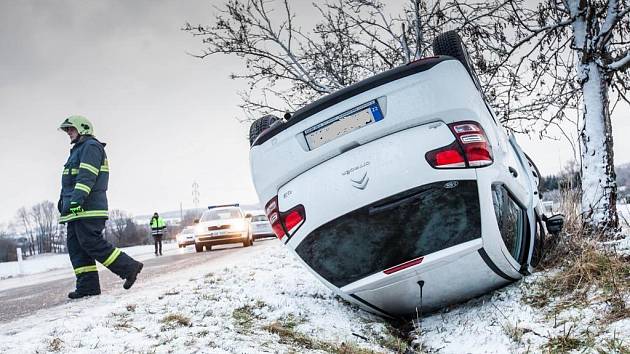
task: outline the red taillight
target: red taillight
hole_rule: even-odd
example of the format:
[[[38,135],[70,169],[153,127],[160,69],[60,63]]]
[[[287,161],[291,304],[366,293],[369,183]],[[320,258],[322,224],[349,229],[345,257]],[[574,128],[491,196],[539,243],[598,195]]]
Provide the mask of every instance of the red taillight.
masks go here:
[[[286,212],[280,212],[278,204],[277,195],[266,204],[265,211],[274,232],[279,239],[281,239],[287,234],[292,235],[296,230],[305,220],[305,211],[303,206],[299,205]]]
[[[489,165],[493,163],[492,151],[484,131],[478,123],[474,122],[458,122],[449,124],[450,129],[457,139],[453,143],[447,146],[428,152],[425,156],[430,165],[435,168],[456,168],[481,167]]]
[[[298,210],[294,210],[290,212],[289,212],[284,219],[285,227],[286,225],[287,230],[291,230],[298,225],[304,220],[303,216],[300,214]]]
[[[430,152],[426,154],[426,158],[433,167],[446,168],[457,168],[466,167],[466,163],[460,148],[456,141],[450,145]]]

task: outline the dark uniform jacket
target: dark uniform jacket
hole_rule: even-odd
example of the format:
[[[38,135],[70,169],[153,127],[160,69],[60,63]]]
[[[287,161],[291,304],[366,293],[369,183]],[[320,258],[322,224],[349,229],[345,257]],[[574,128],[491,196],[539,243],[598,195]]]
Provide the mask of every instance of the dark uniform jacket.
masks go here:
[[[62,178],[62,188],[58,208],[61,214],[60,223],[64,223],[81,218],[108,218],[108,204],[106,194],[108,185],[109,169],[107,158],[104,148],[105,144],[100,142],[92,136],[80,136],[79,141],[72,147],[69,157],[64,167]],[[75,202],[85,210],[76,214],[69,213],[71,202]]]

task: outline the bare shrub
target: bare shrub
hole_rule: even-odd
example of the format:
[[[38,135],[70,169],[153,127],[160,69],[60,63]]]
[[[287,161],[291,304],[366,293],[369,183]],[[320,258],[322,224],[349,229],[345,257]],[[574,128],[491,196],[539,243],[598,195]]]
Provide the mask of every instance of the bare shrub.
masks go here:
[[[589,301],[589,294],[598,294],[596,301],[601,301],[608,304],[606,315],[602,317],[602,321],[613,321],[629,317],[630,311],[626,303],[630,288],[630,256],[619,253],[614,249],[606,248],[598,241],[604,238],[583,226],[580,216],[580,195],[574,190],[563,190],[560,205],[560,210],[565,216],[565,227],[562,233],[556,236],[549,237],[545,242],[545,255],[540,264],[543,269],[558,269],[558,272],[535,285],[535,290],[525,297],[525,301],[534,306],[539,307],[545,307],[555,299],[562,299],[552,310],[560,309],[581,304],[585,304]]]

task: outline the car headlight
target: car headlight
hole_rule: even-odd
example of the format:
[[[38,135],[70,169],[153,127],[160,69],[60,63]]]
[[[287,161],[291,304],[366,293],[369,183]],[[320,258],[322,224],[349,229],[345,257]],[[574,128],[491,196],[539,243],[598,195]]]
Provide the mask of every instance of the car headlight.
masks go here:
[[[236,220],[238,221],[234,221],[231,225],[231,228],[234,230],[243,231],[245,228],[245,224],[244,220]]]

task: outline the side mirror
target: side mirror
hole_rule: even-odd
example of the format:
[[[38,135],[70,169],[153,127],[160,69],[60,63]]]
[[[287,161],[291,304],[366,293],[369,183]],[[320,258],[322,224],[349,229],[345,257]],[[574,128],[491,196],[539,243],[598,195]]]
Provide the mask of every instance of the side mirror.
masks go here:
[[[548,218],[542,218],[545,223],[547,230],[550,234],[555,235],[559,234],[563,229],[564,225],[565,217],[563,214],[556,214]]]
[[[198,219],[194,219],[194,223],[197,224],[198,224],[200,220]]]

